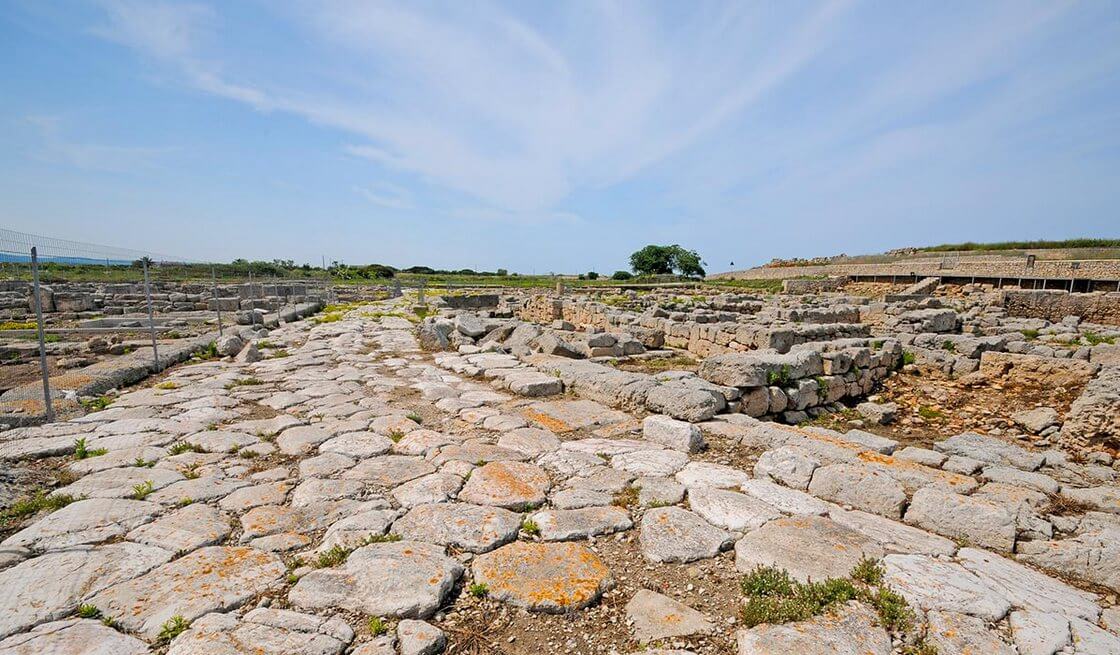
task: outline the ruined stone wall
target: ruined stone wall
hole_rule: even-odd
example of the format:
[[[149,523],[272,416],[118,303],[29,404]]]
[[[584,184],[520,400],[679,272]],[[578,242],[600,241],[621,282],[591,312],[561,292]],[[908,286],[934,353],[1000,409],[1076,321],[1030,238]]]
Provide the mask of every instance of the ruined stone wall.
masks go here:
[[[518,312],[519,319],[540,324],[548,324],[560,319],[579,327],[590,327],[613,331],[628,331],[649,347],[657,348],[662,345],[682,349],[703,357],[730,352],[742,352],[759,349],[773,349],[784,353],[797,344],[843,338],[861,338],[870,335],[868,326],[857,324],[801,324],[767,320],[757,323],[728,321],[710,323],[684,319],[676,314],[670,315],[664,312],[638,314],[616,310],[604,304],[537,295],[527,300]]]
[[[151,286],[152,308],[158,312],[215,311],[220,303],[222,311],[258,309],[274,310],[283,305],[316,301],[324,295],[324,288],[302,282],[259,284],[219,285],[216,300],[211,285],[202,283],[172,282],[152,282]],[[117,315],[147,311],[146,296],[143,283],[54,283],[40,285],[44,312],[66,318],[90,315]],[[33,315],[32,284],[25,281],[2,281],[0,285],[0,316],[12,319],[21,319]]]
[[[719,274],[711,277],[738,279],[785,279],[803,276],[838,276],[851,275],[874,276],[941,276],[964,277],[972,276],[985,278],[1000,277],[1010,280],[1020,278],[1120,280],[1120,260],[1037,260],[1031,268],[1027,266],[1026,258],[972,257],[962,257],[950,267],[943,267],[943,257],[931,257],[884,263],[844,264],[770,268],[762,267],[742,271]]]
[[[838,276],[819,279],[789,279],[783,280],[783,293],[790,294],[813,294],[838,291],[850,282],[850,278],[843,276]]]
[[[1071,294],[1063,291],[1005,291],[1002,303],[1009,316],[1045,319],[1054,322],[1060,322],[1065,316],[1079,316],[1083,321],[1111,325],[1120,325],[1120,293]]]

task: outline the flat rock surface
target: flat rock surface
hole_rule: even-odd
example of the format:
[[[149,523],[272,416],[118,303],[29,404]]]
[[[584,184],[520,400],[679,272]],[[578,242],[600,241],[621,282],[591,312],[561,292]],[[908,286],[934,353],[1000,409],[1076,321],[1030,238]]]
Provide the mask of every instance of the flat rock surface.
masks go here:
[[[643,589],[636,592],[626,606],[626,614],[631,623],[634,636],[639,642],[644,643],[667,638],[709,633],[714,629],[712,622],[703,614],[667,596],[648,590]]]
[[[498,600],[531,610],[547,612],[559,612],[580,609],[596,601],[612,583],[609,569],[593,552],[583,545],[572,543],[552,543],[544,544],[517,542],[477,557],[472,566],[475,581],[486,585],[490,596]]]
[[[294,606],[311,610],[333,608],[352,610],[375,616],[424,618],[431,615],[444,601],[463,572],[462,564],[444,555],[442,548],[428,544],[406,541],[365,546],[350,553],[345,563],[338,567],[312,571],[300,579],[289,593],[289,599]]]
[[[792,577],[803,582],[846,577],[862,559],[879,559],[885,553],[875,541],[861,533],[841,525],[827,518],[811,516],[800,516],[777,519],[749,533],[735,544],[736,568],[746,573],[760,566],[776,567],[787,570]],[[813,557],[806,557],[804,553],[813,553]]]
[[[31,627],[38,623],[64,617],[72,612],[81,602],[100,591],[143,574],[171,559],[173,553],[154,547],[128,543],[91,547],[73,547],[27,560],[0,572],[0,638]]]
[[[148,644],[134,637],[123,634],[94,620],[84,619],[70,619],[40,625],[29,632],[12,636],[0,642],[0,655],[146,655],[149,651]]]
[[[500,508],[479,506],[466,503],[439,503],[416,506],[392,525],[392,533],[407,539],[446,546],[451,546],[475,553],[486,552],[515,539],[521,523],[520,515]]]
[[[642,554],[651,562],[687,562],[714,557],[732,543],[732,535],[712,525],[695,513],[677,507],[654,508],[646,512],[641,522],[639,538]]]
[[[188,630],[175,639],[167,655],[228,655],[236,653],[251,653],[255,655],[339,655],[353,639],[355,633],[342,619],[328,618],[286,610],[259,608],[248,612],[242,619],[230,614],[210,613],[193,622]]]
[[[130,581],[117,584],[96,594],[88,601],[127,629],[151,639],[157,637],[163,624],[174,616],[181,616],[189,621],[209,612],[232,609],[279,582],[285,573],[285,566],[277,556],[250,548],[213,546],[198,550]]]
[[[750,629],[740,630],[735,634],[739,655],[867,655],[889,655],[891,651],[891,640],[885,630],[878,625],[878,614],[861,603],[852,602],[835,611],[806,621],[784,625],[761,625]]]

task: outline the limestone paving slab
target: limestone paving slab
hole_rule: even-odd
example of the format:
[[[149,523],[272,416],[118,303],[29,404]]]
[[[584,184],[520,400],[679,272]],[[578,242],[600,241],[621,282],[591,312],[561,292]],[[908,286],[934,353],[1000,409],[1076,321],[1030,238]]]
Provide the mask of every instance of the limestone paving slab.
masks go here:
[[[792,577],[802,582],[819,581],[829,578],[844,578],[864,559],[880,559],[884,553],[878,543],[863,534],[823,517],[809,516],[797,516],[774,520],[750,532],[735,544],[736,567],[739,571],[748,572],[760,566],[776,567],[787,570]]]
[[[714,557],[733,543],[731,534],[712,525],[695,513],[676,507],[653,508],[644,514],[640,527],[639,542],[642,553],[648,560],[659,563],[690,562]]]
[[[315,570],[302,577],[289,592],[289,599],[294,606],[311,610],[337,608],[366,613],[371,616],[421,618],[429,617],[442,605],[463,572],[462,564],[444,555],[443,547],[410,541],[373,544],[354,550],[343,565],[335,568]]]
[[[84,546],[72,547],[24,561],[0,572],[0,638],[44,622],[61,618],[73,612],[79,604],[101,590],[143,574],[171,559],[174,553],[159,548],[127,542],[102,546]]]
[[[93,498],[72,503],[46,516],[1,542],[0,546],[28,548],[34,550],[45,550],[58,549],[76,545],[98,543],[120,536],[149,521],[161,511],[161,506],[151,502],[112,498]]]
[[[487,507],[457,502],[421,505],[415,506],[393,524],[391,532],[406,539],[445,546],[451,546],[475,553],[486,552],[515,539],[521,524],[521,517],[513,512],[495,507]]]
[[[148,644],[134,637],[123,634],[95,620],[85,619],[68,619],[37,626],[29,632],[11,636],[0,642],[0,655],[146,655],[149,651]]]
[[[639,589],[626,605],[626,614],[631,623],[635,638],[642,644],[663,639],[710,633],[715,629],[713,623],[702,613],[665,595],[646,589]]]
[[[475,558],[472,568],[475,581],[487,586],[489,596],[497,600],[530,610],[555,613],[581,609],[597,601],[603,593],[614,584],[609,569],[596,554],[583,545],[570,542],[536,543],[518,541]]]
[[[537,524],[542,539],[546,541],[559,541],[583,539],[593,536],[610,534],[631,529],[632,523],[629,514],[625,509],[612,506],[588,507],[580,509],[548,509],[531,514],[530,519]]]
[[[157,637],[164,623],[176,615],[191,621],[209,612],[229,610],[238,607],[256,595],[279,583],[286,571],[283,562],[275,555],[246,547],[210,546],[196,551],[159,567],[141,576],[105,589],[88,600],[106,616],[111,617],[126,629],[152,639]]]
[[[258,608],[239,618],[231,614],[212,613],[204,615],[192,623],[189,629],[176,638],[167,651],[168,655],[237,655],[251,653],[255,655],[339,655],[354,638],[353,630],[340,618],[327,618],[280,609]]]

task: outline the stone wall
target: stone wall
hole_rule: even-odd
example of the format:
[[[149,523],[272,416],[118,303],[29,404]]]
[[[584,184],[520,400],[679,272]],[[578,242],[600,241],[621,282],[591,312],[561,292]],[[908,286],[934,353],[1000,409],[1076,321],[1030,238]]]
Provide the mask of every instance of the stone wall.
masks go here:
[[[997,278],[1002,277],[1009,281],[1020,278],[1033,279],[1120,280],[1120,260],[1038,260],[1028,268],[1026,258],[996,257],[979,257],[962,257],[950,266],[945,266],[943,257],[916,258],[903,261],[883,263],[841,264],[787,267],[759,267],[747,270],[718,274],[710,277],[737,279],[786,279],[807,276],[938,276]]]
[[[1110,293],[1072,294],[1062,291],[1004,291],[1002,303],[1009,316],[1047,319],[1052,322],[1060,322],[1065,316],[1076,316],[1087,322],[1111,325],[1120,325],[1120,293]]]
[[[843,276],[837,276],[818,279],[787,279],[783,281],[783,293],[790,294],[813,294],[838,291],[850,282],[850,278]]]
[[[202,283],[154,282],[151,286],[152,305],[156,312],[214,311],[220,306],[223,311],[258,309],[274,310],[284,305],[323,300],[326,288],[302,282],[258,284],[219,285],[216,300],[211,285]],[[76,318],[93,315],[116,315],[147,312],[146,295],[143,283],[55,283],[40,285],[44,312],[64,318]],[[25,281],[2,281],[0,285],[0,316],[10,319],[22,319],[33,315],[32,284]]]
[[[630,332],[648,347],[666,346],[685,350],[702,357],[731,352],[743,352],[760,349],[771,349],[786,353],[797,344],[844,338],[860,338],[870,336],[869,326],[853,323],[833,323],[827,324],[799,323],[777,320],[770,315],[753,322],[750,315],[739,316],[737,321],[705,322],[688,319],[686,313],[670,313],[656,309],[640,314],[622,311],[600,303],[564,299],[541,294],[533,296],[524,302],[518,313],[520,320],[543,324],[564,320],[578,327]]]

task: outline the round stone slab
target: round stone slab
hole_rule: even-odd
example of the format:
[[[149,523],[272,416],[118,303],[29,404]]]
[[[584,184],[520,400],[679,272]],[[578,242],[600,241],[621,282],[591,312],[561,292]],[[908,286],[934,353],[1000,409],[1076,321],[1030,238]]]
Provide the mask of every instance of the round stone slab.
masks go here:
[[[595,602],[612,584],[610,571],[597,555],[583,545],[572,543],[540,543],[516,542],[476,558],[473,567],[474,580],[487,586],[490,597],[531,610],[554,613],[583,609]]]

